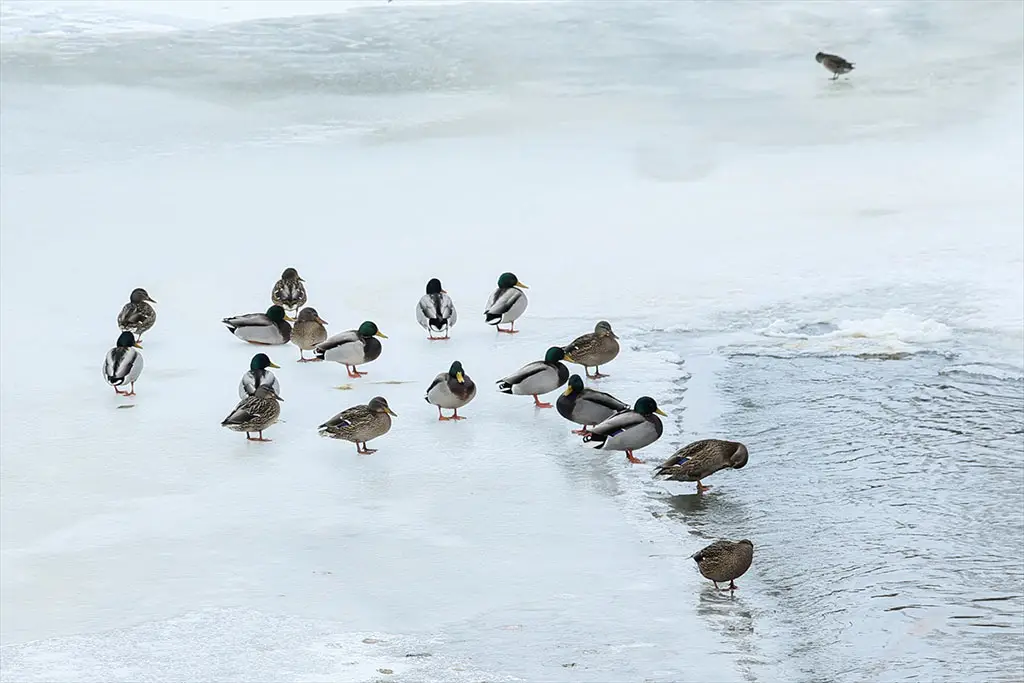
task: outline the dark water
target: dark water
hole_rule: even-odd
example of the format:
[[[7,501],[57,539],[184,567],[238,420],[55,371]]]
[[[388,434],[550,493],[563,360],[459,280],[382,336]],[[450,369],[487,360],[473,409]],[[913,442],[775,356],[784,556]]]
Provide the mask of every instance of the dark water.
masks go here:
[[[689,530],[703,538],[751,538],[756,548],[754,568],[740,583],[739,604],[708,612],[716,628],[728,633],[747,626],[760,637],[780,637],[789,663],[805,680],[856,681],[1020,681],[1024,676],[1024,384],[1018,375],[1003,378],[995,367],[959,371],[943,353],[911,353],[899,360],[849,356],[783,358],[724,350],[714,384],[728,406],[718,419],[719,435],[744,441],[753,455],[746,470],[719,473],[706,482],[716,487],[701,499],[681,487],[661,501],[669,506],[668,516],[684,520]],[[752,665],[751,678],[771,680],[771,661]]]

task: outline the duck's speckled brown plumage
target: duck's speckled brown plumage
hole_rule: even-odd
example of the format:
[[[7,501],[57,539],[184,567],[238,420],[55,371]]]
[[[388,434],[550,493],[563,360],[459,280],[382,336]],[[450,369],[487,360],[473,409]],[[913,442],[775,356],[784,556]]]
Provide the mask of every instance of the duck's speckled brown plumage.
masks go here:
[[[287,268],[282,274],[281,278],[274,285],[271,296],[273,304],[281,306],[287,310],[297,310],[307,302],[307,294],[302,279],[294,268]]]
[[[300,361],[305,360],[303,351],[312,349],[327,339],[328,335],[325,326],[326,322],[320,318],[315,308],[307,306],[300,311],[292,330],[291,337],[291,342],[300,348]]]
[[[706,439],[694,442],[683,447],[667,460],[655,469],[654,476],[667,480],[686,482],[698,482],[698,492],[711,488],[701,484],[701,480],[722,469],[728,468],[739,469],[748,463],[748,450],[742,443],[715,439]]]
[[[586,374],[591,378],[604,377],[599,371],[599,366],[608,363],[618,355],[620,348],[617,338],[610,325],[607,321],[601,321],[596,324],[594,331],[576,338],[564,348],[566,362],[583,365],[586,372],[589,367],[595,367],[595,375]]]
[[[377,396],[370,400],[368,404],[354,406],[336,415],[318,427],[321,436],[350,441],[357,445],[357,453],[372,453],[376,450],[366,448],[366,442],[389,432],[392,423],[391,416],[397,415],[391,411],[385,398]]]
[[[730,581],[729,590],[736,590],[734,580],[746,573],[752,563],[753,553],[753,545],[751,541],[744,539],[736,542],[725,540],[718,540],[699,551],[692,556],[698,566],[700,573],[706,578],[713,581],[717,589],[719,582]]]
[[[851,72],[854,68],[854,64],[837,55],[819,52],[815,56],[816,61],[824,66],[830,72],[834,74],[832,80],[836,80],[841,75]]]
[[[253,395],[241,400],[221,424],[230,429],[240,432],[246,432],[248,439],[251,432],[260,432],[259,440],[263,440],[262,431],[277,422],[280,412],[279,397],[270,385],[261,385]]]
[[[119,329],[133,332],[138,341],[141,341],[141,335],[153,327],[156,319],[156,311],[149,303],[157,303],[152,300],[144,288],[137,288],[132,291],[129,302],[124,305],[117,318]]]

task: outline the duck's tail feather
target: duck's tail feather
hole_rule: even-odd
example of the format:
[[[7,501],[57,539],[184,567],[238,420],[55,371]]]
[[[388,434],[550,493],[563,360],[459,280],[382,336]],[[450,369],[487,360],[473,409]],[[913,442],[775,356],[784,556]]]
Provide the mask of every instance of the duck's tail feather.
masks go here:
[[[583,445],[590,448],[601,449],[605,444],[606,437],[602,435],[587,434],[583,438]]]
[[[497,383],[498,389],[501,393],[512,394],[512,385],[504,380],[499,380]]]
[[[430,326],[438,330],[442,330],[446,325],[446,321],[442,318],[430,318],[429,321]]]
[[[501,319],[501,315],[498,315],[487,313],[485,315],[485,322],[491,325],[495,325],[499,324]]]

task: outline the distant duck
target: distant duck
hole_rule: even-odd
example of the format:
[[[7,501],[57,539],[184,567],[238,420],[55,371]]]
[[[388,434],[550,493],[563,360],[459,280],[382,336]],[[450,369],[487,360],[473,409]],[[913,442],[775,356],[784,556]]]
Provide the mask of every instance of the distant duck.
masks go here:
[[[157,303],[150,296],[144,288],[137,288],[132,291],[129,302],[125,304],[118,315],[117,322],[120,330],[133,332],[140,342],[142,334],[152,328],[156,319],[156,311],[149,303]]]
[[[744,539],[737,542],[725,540],[718,540],[699,551],[692,556],[698,566],[700,573],[706,578],[713,581],[716,589],[720,589],[717,583],[729,581],[728,590],[736,590],[735,579],[741,577],[751,567],[753,556],[753,545],[751,541]]]
[[[846,74],[854,70],[854,63],[849,62],[840,56],[821,52],[818,52],[815,57],[816,61],[824,66],[830,72],[834,74],[832,80],[836,80],[841,75]]]
[[[475,384],[470,377],[466,374],[460,361],[456,360],[452,364],[448,372],[438,374],[426,391],[425,400],[429,403],[438,407],[439,421],[460,420],[467,418],[457,415],[457,410],[463,407],[475,398],[477,392]],[[442,415],[442,408],[454,410],[453,416],[446,417]]]
[[[272,362],[266,354],[260,353],[251,357],[250,370],[243,375],[238,386],[238,394],[240,399],[244,399],[255,394],[258,388],[262,386],[268,386],[273,389],[275,394],[280,394],[280,387],[277,377],[267,368],[277,368],[281,367]]]
[[[748,450],[742,443],[715,439],[706,439],[691,443],[678,450],[674,455],[656,468],[654,476],[667,480],[697,483],[697,492],[701,493],[712,487],[702,485],[701,480],[724,468],[740,469],[748,463]]]
[[[124,331],[119,336],[114,347],[107,352],[103,366],[103,374],[105,379],[114,389],[117,394],[127,396],[135,396],[134,384],[138,379],[142,372],[144,364],[143,355],[136,350],[143,348],[136,341],[134,335],[128,331]],[[126,384],[130,384],[130,391],[123,392],[118,388]]]
[[[628,405],[609,394],[584,387],[583,379],[578,374],[573,374],[568,381],[568,386],[561,396],[556,400],[556,407],[559,414],[567,420],[583,425],[583,429],[572,430],[573,434],[585,435],[590,433],[586,425],[596,425],[618,412],[629,409]]]
[[[448,339],[450,328],[457,323],[457,313],[452,300],[448,294],[442,287],[439,279],[433,278],[426,284],[426,292],[419,300],[416,311],[417,322],[428,332],[430,340],[443,339]],[[443,333],[442,337],[434,337],[435,332],[439,334]]]
[[[298,274],[296,268],[288,268],[283,271],[281,278],[274,285],[271,295],[272,303],[280,306],[288,310],[296,311],[307,303],[307,295],[304,285],[304,280]]]
[[[524,366],[514,373],[502,379],[497,381],[499,391],[506,394],[523,395],[532,395],[537,408],[551,408],[553,404],[540,402],[538,396],[555,390],[567,382],[570,373],[567,367],[560,362],[564,357],[564,351],[559,347],[552,347],[547,350],[544,361],[535,361]]]
[[[294,320],[287,316],[283,307],[279,305],[272,305],[265,313],[252,313],[226,318],[222,320],[230,332],[240,339],[249,343],[267,345],[278,345],[285,344],[291,339],[292,329],[288,321]]]
[[[330,337],[316,346],[314,352],[318,359],[337,362],[345,365],[350,378],[359,378],[367,372],[359,372],[356,366],[370,362],[378,358],[382,351],[382,346],[377,338],[387,338],[372,321],[365,321],[355,330],[350,330]]]
[[[641,464],[645,462],[634,457],[633,451],[641,449],[655,442],[663,434],[663,425],[658,415],[665,416],[664,412],[658,408],[656,400],[646,395],[637,399],[633,409],[620,411],[593,427],[583,439],[585,445],[592,448],[615,451],[625,451],[627,459],[632,463]]]
[[[308,359],[304,358],[304,351],[313,349],[319,344],[327,339],[326,321],[320,318],[315,308],[307,307],[300,310],[292,331],[291,340],[300,350],[300,358],[298,362],[305,362],[321,360],[315,357]]]
[[[496,326],[497,331],[512,334],[517,333],[514,329],[514,323],[525,311],[528,305],[528,300],[522,289],[528,288],[525,284],[521,283],[513,273],[507,272],[501,275],[497,282],[498,287],[488,299],[485,312],[485,320],[488,324]],[[500,325],[508,322],[510,326],[509,330],[502,329]]]
[[[588,378],[595,379],[609,376],[599,372],[599,366],[608,363],[618,355],[620,348],[617,335],[613,332],[610,324],[606,321],[601,321],[596,324],[594,332],[585,334],[577,338],[564,348],[566,362],[583,365]],[[589,366],[595,367],[595,375],[589,375]]]
[[[263,437],[261,432],[277,422],[280,414],[280,408],[279,401],[283,400],[270,385],[264,384],[259,387],[252,396],[247,396],[240,401],[229,415],[222,421],[221,425],[238,432],[245,432],[247,440],[256,441],[272,441]],[[258,432],[258,438],[252,439],[250,432]]]
[[[378,396],[370,400],[368,404],[351,407],[334,416],[318,427],[319,434],[324,437],[346,440],[356,444],[357,452],[363,454],[374,454],[377,449],[367,449],[366,442],[389,432],[392,423],[391,416],[398,417],[389,407],[386,399]]]

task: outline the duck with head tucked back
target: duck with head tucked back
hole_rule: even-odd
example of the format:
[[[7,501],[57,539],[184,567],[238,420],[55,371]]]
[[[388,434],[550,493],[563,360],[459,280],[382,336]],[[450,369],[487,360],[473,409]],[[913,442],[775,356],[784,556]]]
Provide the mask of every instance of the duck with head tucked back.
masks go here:
[[[279,368],[280,366],[274,364],[266,354],[260,353],[253,356],[250,363],[250,370],[243,375],[238,386],[238,393],[240,400],[255,394],[258,388],[265,385],[273,389],[275,394],[280,394],[280,387],[278,379],[268,368]]]
[[[485,322],[496,327],[497,331],[511,334],[515,334],[514,323],[525,311],[528,305],[528,299],[522,289],[529,288],[519,281],[516,275],[510,272],[501,274],[497,282],[497,288],[489,297],[485,310]],[[508,322],[511,326],[507,331],[499,326]]]
[[[458,317],[452,300],[448,293],[442,288],[440,280],[433,277],[426,285],[426,292],[420,299],[417,305],[416,313],[417,321],[428,333],[428,340],[445,340],[449,338],[450,328],[456,324]],[[433,336],[439,334],[443,333],[443,336]]]
[[[355,443],[358,454],[374,454],[377,449],[368,449],[365,443],[390,431],[392,422],[391,417],[398,415],[389,408],[386,398],[378,396],[370,400],[367,404],[354,406],[334,416],[318,427],[319,434],[324,437],[346,440]]]
[[[582,379],[577,373],[569,378],[568,385],[565,391],[556,401],[556,408],[560,415],[569,421],[584,425],[582,429],[572,430],[573,434],[585,435],[589,434],[588,425],[596,425],[618,412],[629,409],[628,405],[608,393],[598,391],[585,387]]]
[[[103,366],[104,379],[113,387],[118,395],[135,396],[134,384],[141,374],[144,365],[143,356],[136,350],[143,348],[136,341],[133,334],[128,331],[124,331],[119,336],[114,347],[107,352]],[[130,384],[130,391],[122,392],[119,388],[126,384]]]
[[[133,332],[140,343],[142,334],[152,328],[156,319],[156,311],[149,303],[156,303],[144,288],[137,288],[132,291],[129,302],[124,305],[116,319],[120,330]]]
[[[604,365],[612,360],[618,355],[620,348],[617,335],[613,332],[610,323],[602,320],[597,323],[593,332],[585,334],[577,338],[564,348],[566,362],[583,365],[588,378],[592,380],[609,376],[600,372],[600,365]],[[595,367],[595,373],[591,376],[588,371],[591,366]]]
[[[323,360],[315,357],[307,360],[304,356],[304,351],[313,349],[320,343],[327,339],[326,321],[320,318],[315,308],[307,307],[302,309],[299,313],[292,331],[291,341],[300,349],[300,359],[296,362],[306,362]]]
[[[701,480],[724,468],[739,469],[748,463],[748,452],[745,445],[738,442],[715,439],[706,439],[693,442],[681,448],[662,464],[655,469],[654,476],[667,480],[697,483],[697,492],[702,493],[712,487],[701,484]]]
[[[537,408],[551,408],[553,404],[541,402],[537,396],[556,390],[568,381],[569,370],[561,361],[565,355],[560,347],[552,347],[547,350],[544,360],[529,363],[510,375],[496,382],[501,393],[513,395],[529,395],[533,397]]]
[[[271,295],[272,303],[288,310],[296,311],[307,303],[307,295],[304,285],[304,279],[299,276],[296,269],[289,267],[283,271],[281,278],[274,285]]]
[[[264,384],[259,387],[253,395],[244,397],[229,415],[222,421],[221,425],[234,431],[245,432],[247,440],[254,441],[272,441],[263,437],[261,432],[277,422],[280,414],[280,408],[279,401],[284,401],[270,385]],[[254,439],[250,436],[250,432],[258,432],[258,437]]]
[[[382,351],[382,346],[377,338],[387,338],[372,321],[365,321],[355,330],[350,330],[330,337],[316,346],[313,351],[319,359],[337,362],[345,365],[350,378],[360,378],[367,373],[358,371],[356,366],[373,361],[379,357]]]
[[[633,409],[620,411],[593,427],[583,439],[584,445],[596,449],[624,451],[629,462],[640,464],[645,462],[634,457],[633,452],[654,443],[663,434],[663,425],[658,415],[665,416],[664,412],[659,408],[655,399],[643,395],[635,403]]]
[[[466,374],[460,361],[456,360],[452,364],[448,372],[437,375],[426,391],[425,400],[438,408],[439,421],[462,420],[467,418],[458,415],[457,410],[463,407],[475,398],[477,392],[475,384],[470,377]],[[445,417],[442,412],[442,408],[454,410],[453,416]]]
[[[230,332],[240,339],[249,343],[264,345],[278,345],[285,344],[290,340],[292,331],[289,321],[294,320],[285,313],[284,308],[279,305],[273,305],[264,313],[252,313],[226,318],[222,320]]]
[[[697,564],[700,572],[704,577],[714,582],[715,588],[719,589],[718,583],[729,581],[728,590],[734,591],[738,588],[733,581],[746,573],[752,563],[754,546],[750,540],[744,539],[736,542],[725,540],[717,540],[691,556]]]

